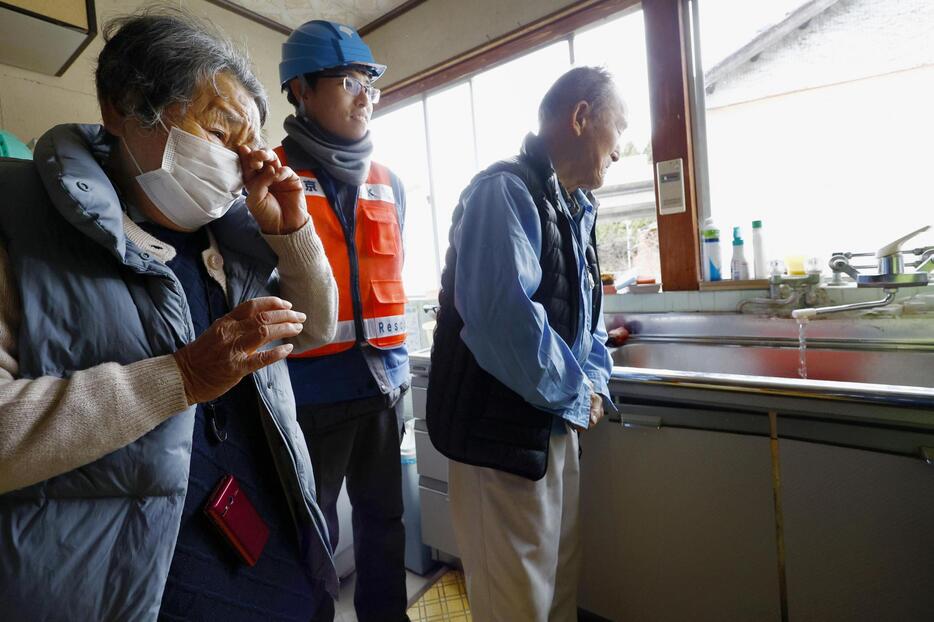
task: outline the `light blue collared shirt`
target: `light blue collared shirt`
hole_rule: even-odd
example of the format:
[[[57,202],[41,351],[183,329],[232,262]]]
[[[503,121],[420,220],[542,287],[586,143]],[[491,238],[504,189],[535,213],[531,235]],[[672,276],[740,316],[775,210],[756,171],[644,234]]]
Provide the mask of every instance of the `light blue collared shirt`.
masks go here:
[[[593,384],[595,392],[603,396],[605,406],[611,409],[608,384],[612,363],[605,345],[607,337],[601,308],[595,331],[591,334],[592,300],[585,251],[595,221],[595,209],[579,189],[575,196],[581,208],[573,220],[580,300],[577,337],[570,348],[548,324],[544,307],[531,300],[541,281],[541,226],[538,211],[526,186],[514,174],[499,172],[478,178],[462,194],[463,216],[452,237],[457,256],[454,304],[465,324],[460,335],[480,366],[535,407],[552,413],[577,426],[588,428],[590,403],[585,377]],[[567,209],[559,192],[560,209]]]

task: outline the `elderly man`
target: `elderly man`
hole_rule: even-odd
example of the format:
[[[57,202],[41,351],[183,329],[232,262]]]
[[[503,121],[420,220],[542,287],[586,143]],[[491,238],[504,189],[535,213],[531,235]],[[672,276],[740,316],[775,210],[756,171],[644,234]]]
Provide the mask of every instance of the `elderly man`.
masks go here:
[[[312,468],[297,421],[285,356],[330,341],[336,326],[336,294],[331,271],[305,207],[300,179],[260,145],[259,131],[267,112],[267,98],[244,56],[229,43],[182,13],[150,12],[109,23],[97,65],[96,82],[104,125],[58,125],[38,140],[34,161],[0,161],[0,423],[0,609],[7,620],[202,620],[309,619],[337,586],[324,521],[316,504]]]
[[[601,309],[602,299],[594,232],[597,204],[589,191],[601,187],[607,167],[619,158],[618,140],[626,125],[626,112],[606,70],[581,66],[566,73],[547,92],[539,108],[540,134],[527,136],[518,158],[495,164],[477,176],[463,192],[452,223],[432,357],[426,418],[432,442],[452,460],[449,473],[452,516],[466,575],[471,609],[475,620],[576,620],[576,592],[580,555],[578,543],[578,432],[598,423],[609,400],[607,384],[611,367]]]
[[[298,409],[298,419],[305,433],[315,473],[319,502],[327,520],[332,544],[339,540],[337,502],[344,479],[351,504],[356,574],[354,605],[359,621],[398,621],[406,619],[403,512],[400,457],[401,395],[407,389],[409,376],[402,277],[403,252],[401,235],[405,205],[403,185],[389,169],[371,160],[372,144],[367,126],[380,91],[371,85],[385,70],[352,27],[318,19],[298,27],[284,45],[279,79],[296,111],[285,120],[286,137],[276,154],[302,177],[307,207],[333,270],[339,294],[338,328],[333,340],[325,346],[293,354],[288,361]],[[331,620],[334,614],[323,612],[317,620]]]

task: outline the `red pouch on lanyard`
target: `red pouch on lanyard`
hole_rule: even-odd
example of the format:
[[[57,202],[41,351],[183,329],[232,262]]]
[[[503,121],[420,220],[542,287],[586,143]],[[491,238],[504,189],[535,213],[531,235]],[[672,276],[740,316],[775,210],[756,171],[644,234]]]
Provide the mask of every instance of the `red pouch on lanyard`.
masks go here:
[[[246,563],[251,567],[256,564],[269,538],[269,529],[233,476],[227,474],[219,483],[204,509],[205,513],[220,530]]]

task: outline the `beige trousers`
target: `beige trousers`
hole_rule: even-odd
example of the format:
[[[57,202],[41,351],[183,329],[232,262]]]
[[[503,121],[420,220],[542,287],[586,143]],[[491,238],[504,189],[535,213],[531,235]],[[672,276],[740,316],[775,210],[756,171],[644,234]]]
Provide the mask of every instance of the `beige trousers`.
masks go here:
[[[579,484],[578,435],[565,425],[566,433],[552,432],[549,448],[547,473],[540,481],[533,481],[501,471],[450,461],[449,492],[455,533],[464,568],[472,617],[476,622],[571,622],[577,620],[577,588],[581,559],[578,528]]]

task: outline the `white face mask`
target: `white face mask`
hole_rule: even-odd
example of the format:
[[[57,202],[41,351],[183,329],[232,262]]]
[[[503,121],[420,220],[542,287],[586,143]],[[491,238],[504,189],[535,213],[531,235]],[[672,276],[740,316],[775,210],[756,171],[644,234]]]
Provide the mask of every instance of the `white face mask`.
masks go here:
[[[140,173],[136,178],[146,195],[165,216],[181,228],[192,231],[223,216],[241,195],[244,186],[239,156],[235,152],[173,126],[169,132],[160,169],[144,173],[130,152],[130,156]]]

